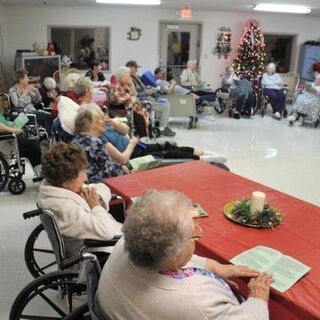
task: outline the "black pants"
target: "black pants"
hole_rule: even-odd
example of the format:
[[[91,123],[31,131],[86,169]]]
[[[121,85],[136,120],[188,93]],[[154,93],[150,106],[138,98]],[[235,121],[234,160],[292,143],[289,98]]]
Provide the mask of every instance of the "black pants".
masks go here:
[[[192,159],[199,160],[199,156],[193,155],[194,149],[190,147],[179,147],[171,145],[169,142],[165,142],[165,144],[163,145],[157,143],[153,144],[144,144],[144,147],[138,144],[135,148],[130,158],[135,158],[147,155],[152,155],[160,158],[169,159]]]
[[[38,124],[44,128],[45,128],[49,136],[50,138],[52,134],[52,129],[53,119],[51,114],[47,112],[40,111],[36,111],[35,113]]]
[[[241,96],[236,102],[236,111],[244,115],[250,116],[251,115],[251,111],[254,106],[256,103],[256,97],[253,91],[251,91],[246,99],[245,95]]]
[[[21,137],[18,136],[18,145],[21,158],[22,157],[24,157],[28,159],[33,167],[38,166],[41,162],[41,152],[39,147],[32,141],[25,138]]]
[[[148,132],[146,128],[146,123],[144,117],[141,115],[135,112],[133,112],[133,119],[135,128],[135,132],[140,138],[148,136],[149,133],[149,137],[152,137],[152,127],[150,123],[148,127]]]

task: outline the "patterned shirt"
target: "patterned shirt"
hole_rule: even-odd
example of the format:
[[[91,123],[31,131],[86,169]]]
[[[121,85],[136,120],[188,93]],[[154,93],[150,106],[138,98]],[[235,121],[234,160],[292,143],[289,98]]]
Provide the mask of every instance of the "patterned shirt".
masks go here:
[[[186,268],[182,269],[182,272],[172,272],[160,273],[162,274],[178,280],[184,279],[190,277],[194,275],[201,275],[209,277],[223,285],[227,291],[228,290],[232,295],[234,293],[233,292],[227,283],[224,279],[214,274],[213,273],[202,268],[188,267],[190,268]]]
[[[124,174],[120,164],[113,163],[105,151],[103,142],[98,138],[87,135],[78,134],[71,142],[79,145],[86,151],[88,162],[87,173],[88,179],[88,183],[95,183],[102,182],[106,178],[118,176]]]

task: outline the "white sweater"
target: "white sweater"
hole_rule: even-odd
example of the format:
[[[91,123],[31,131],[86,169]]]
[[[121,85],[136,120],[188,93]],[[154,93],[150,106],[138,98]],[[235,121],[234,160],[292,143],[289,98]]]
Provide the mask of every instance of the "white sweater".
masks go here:
[[[283,88],[283,85],[282,80],[279,74],[277,73],[270,75],[266,73],[264,73],[262,79],[262,85],[267,89],[274,89],[279,90]]]
[[[50,185],[44,180],[41,184],[39,190],[38,202],[42,208],[51,210],[54,214],[59,230],[64,239],[68,258],[78,254],[84,239],[109,240],[115,236],[121,234],[121,230],[122,224],[118,223],[108,212],[111,195],[109,188],[102,183],[89,185],[94,186],[105,204],[106,209],[101,206],[97,206],[91,209],[85,200],[79,195],[71,191],[64,188],[55,187]]]
[[[220,282],[205,275],[195,275],[182,279],[174,279],[160,273],[137,267],[129,260],[128,254],[124,252],[124,242],[122,238],[115,247],[102,272],[96,295],[96,300],[101,311],[112,320],[148,320],[152,319],[161,320],[257,320],[269,320],[268,306],[265,301],[255,298],[250,298],[240,305],[233,294]],[[205,268],[207,259],[194,256],[187,266]]]

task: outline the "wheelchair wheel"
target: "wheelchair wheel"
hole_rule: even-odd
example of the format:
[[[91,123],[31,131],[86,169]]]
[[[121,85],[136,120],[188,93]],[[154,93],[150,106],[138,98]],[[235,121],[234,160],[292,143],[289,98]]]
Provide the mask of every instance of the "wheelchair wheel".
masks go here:
[[[19,178],[11,178],[9,182],[7,187],[9,192],[13,194],[14,195],[18,195],[22,194],[25,190],[26,189],[26,185],[24,181]]]
[[[42,224],[40,224],[34,229],[28,238],[25,246],[24,255],[26,265],[31,275],[35,278],[37,278],[49,272],[57,269],[56,265],[57,265],[56,259],[47,236],[47,234]],[[51,269],[55,266],[54,270]]]
[[[259,109],[260,102],[259,101],[259,96],[257,92],[255,90],[254,94],[255,92],[255,105],[253,107],[251,111],[251,115],[255,115],[256,114],[258,109]]]
[[[9,176],[9,167],[7,162],[4,157],[0,154],[0,191],[2,191],[4,189],[8,182]]]
[[[50,320],[57,319],[63,319],[75,309],[79,305],[84,303],[78,296],[84,294],[86,289],[86,285],[77,283],[78,279],[78,273],[65,271],[66,272],[56,271],[38,278],[29,283],[18,295],[13,304],[10,311],[9,320],[14,320],[27,319],[34,320],[45,319]]]
[[[89,308],[88,304],[85,304],[77,308],[71,313],[64,318],[64,320],[91,320],[91,317],[89,312]]]

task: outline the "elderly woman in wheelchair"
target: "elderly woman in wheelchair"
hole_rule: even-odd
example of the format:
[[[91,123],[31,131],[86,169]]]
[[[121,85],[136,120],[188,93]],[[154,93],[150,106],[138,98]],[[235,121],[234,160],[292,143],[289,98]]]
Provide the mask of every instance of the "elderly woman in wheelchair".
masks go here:
[[[316,72],[315,77],[315,81],[311,84],[306,86],[305,91],[300,91],[297,96],[292,109],[291,114],[288,118],[290,125],[297,126],[301,126],[304,121],[308,120],[314,123],[315,127],[319,126],[320,114],[320,74]]]
[[[16,84],[10,88],[9,93],[10,99],[13,106],[11,112],[21,113],[20,112],[32,113],[36,115],[37,123],[42,126],[46,130],[48,135],[51,136],[52,127],[52,123],[53,119],[50,113],[40,109],[37,111],[37,106],[41,105],[42,101],[41,95],[38,89],[34,85],[30,85],[28,76],[26,70],[21,69],[16,71]]]
[[[102,271],[95,298],[96,305],[100,310],[105,319],[186,319],[247,319],[251,318],[264,320],[268,319],[268,302],[270,286],[273,280],[271,276],[259,273],[244,266],[223,265],[211,259],[194,255],[195,242],[203,236],[203,232],[200,226],[195,223],[192,218],[193,207],[191,201],[184,195],[175,191],[162,191],[150,190],[139,198],[130,208],[123,226],[124,237],[118,242]],[[228,283],[229,277],[250,277],[249,287],[249,299],[245,301],[232,290]]]
[[[286,97],[284,91],[282,79],[278,73],[276,73],[276,67],[274,63],[269,63],[266,68],[266,72],[263,74],[261,83],[263,87],[263,92],[264,94],[270,102],[273,110],[273,116],[276,120],[280,120],[282,113],[286,116],[287,112],[285,102]]]
[[[42,169],[45,180],[40,185],[38,202],[41,207],[48,209],[54,212],[56,221],[61,234],[65,241],[67,257],[77,255],[83,244],[83,239],[87,239],[108,240],[121,233],[121,223],[119,223],[108,213],[111,196],[110,190],[103,183],[86,185],[87,178],[86,170],[87,166],[87,160],[85,152],[81,147],[75,144],[67,144],[60,142],[54,146],[43,156],[42,163]]]

